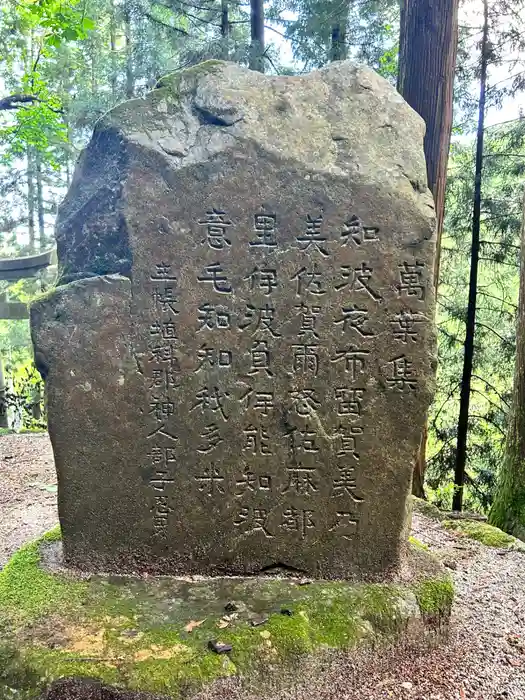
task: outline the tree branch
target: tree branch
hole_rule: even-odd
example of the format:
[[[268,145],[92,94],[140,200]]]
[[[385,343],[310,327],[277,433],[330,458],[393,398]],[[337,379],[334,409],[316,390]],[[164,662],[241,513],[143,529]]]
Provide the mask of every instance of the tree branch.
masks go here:
[[[39,101],[39,98],[33,95],[15,94],[0,99],[0,110],[12,110],[17,109],[27,104],[31,104],[35,102]]]
[[[142,14],[151,21],[173,31],[177,32],[186,36],[189,36],[189,33],[185,30],[181,28],[177,27],[165,22],[162,20],[156,17],[152,14],[146,11],[142,11]]]
[[[63,114],[65,110],[52,107],[35,95],[21,94],[14,94],[0,99],[0,111],[13,110],[39,102],[46,106],[49,110],[57,114]]]

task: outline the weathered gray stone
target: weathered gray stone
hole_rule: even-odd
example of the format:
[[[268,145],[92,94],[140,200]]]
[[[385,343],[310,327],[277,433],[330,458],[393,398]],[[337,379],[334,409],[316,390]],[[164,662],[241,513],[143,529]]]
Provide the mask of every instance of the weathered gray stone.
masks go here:
[[[67,284],[32,307],[32,329],[38,361],[47,376],[50,428],[59,476],[59,498],[65,555],[69,562],[86,569],[218,574],[289,568],[313,577],[384,577],[400,564],[404,551],[412,464],[432,392],[434,368],[433,287],[433,203],[424,183],[423,123],[388,83],[369,70],[343,62],[299,78],[264,76],[231,64],[212,62],[167,78],[148,97],[122,104],[99,121],[92,140],[83,155],[57,224],[58,253]]]

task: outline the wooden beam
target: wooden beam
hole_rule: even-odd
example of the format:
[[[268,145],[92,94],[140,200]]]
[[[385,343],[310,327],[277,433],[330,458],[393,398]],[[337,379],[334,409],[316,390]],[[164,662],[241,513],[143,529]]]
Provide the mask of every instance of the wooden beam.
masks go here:
[[[52,249],[35,255],[16,258],[6,258],[0,259],[0,280],[16,281],[16,280],[34,277],[43,269],[54,263],[56,250]]]
[[[25,320],[29,318],[28,308],[26,304],[19,302],[10,302],[0,301],[0,319],[5,320]]]

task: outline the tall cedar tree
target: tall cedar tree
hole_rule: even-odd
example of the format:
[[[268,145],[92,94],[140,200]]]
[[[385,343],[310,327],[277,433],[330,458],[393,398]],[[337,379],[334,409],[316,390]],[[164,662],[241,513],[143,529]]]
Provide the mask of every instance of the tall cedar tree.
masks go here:
[[[510,412],[504,458],[500,468],[498,483],[493,504],[489,516],[490,523],[520,538],[525,540],[525,197],[524,195],[521,235],[521,263],[519,301],[516,328],[516,352],[514,382],[512,404]]]
[[[220,23],[221,31],[221,38],[222,42],[220,54],[222,59],[227,61],[229,58],[229,46],[231,27],[229,17],[229,11],[228,0],[221,0],[221,19]]]
[[[332,25],[331,32],[331,42],[329,58],[331,62],[341,60],[347,59],[347,29],[350,7],[350,0],[344,1],[339,4],[334,18],[335,20]]]
[[[250,0],[251,40],[249,62],[250,69],[264,73],[264,56],[265,52],[264,33],[264,4],[263,0]]]
[[[475,333],[480,247],[481,207],[485,113],[486,109],[487,76],[489,56],[488,25],[488,0],[484,0],[484,19],[481,56],[480,91],[477,135],[472,230],[472,240],[469,285],[469,292],[464,350],[464,357],[460,398],[460,406],[457,431],[457,441],[454,486],[454,493],[452,505],[454,510],[461,511],[463,506],[464,485],[467,456],[467,444],[474,351],[474,337]]]
[[[428,185],[433,194],[436,208],[437,222],[436,266],[434,272],[434,284],[437,292],[439,277],[439,264],[445,205],[446,180],[453,115],[453,89],[457,52],[458,10],[459,0],[403,0],[401,12],[398,89],[410,106],[422,116],[426,125],[424,148],[426,158]],[[413,492],[417,497],[424,497],[425,450],[427,433],[425,429],[414,467]]]

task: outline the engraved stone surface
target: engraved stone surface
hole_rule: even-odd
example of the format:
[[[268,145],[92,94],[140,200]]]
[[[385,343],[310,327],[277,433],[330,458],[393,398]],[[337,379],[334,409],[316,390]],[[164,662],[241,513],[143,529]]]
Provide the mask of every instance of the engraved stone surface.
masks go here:
[[[121,104],[100,121],[78,165],[73,184],[61,208],[56,232],[64,285],[32,307],[32,330],[38,365],[47,378],[50,430],[58,470],[60,514],[66,560],[84,569],[201,574],[242,574],[285,569],[323,578],[384,578],[403,561],[412,466],[432,392],[435,361],[432,276],[435,242],[432,198],[424,183],[423,123],[388,83],[369,69],[343,62],[298,78],[265,76],[232,64],[211,62],[167,78],[148,97]]]

